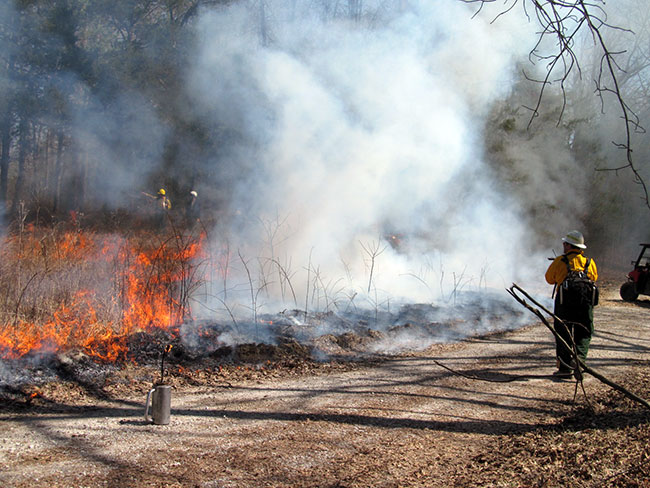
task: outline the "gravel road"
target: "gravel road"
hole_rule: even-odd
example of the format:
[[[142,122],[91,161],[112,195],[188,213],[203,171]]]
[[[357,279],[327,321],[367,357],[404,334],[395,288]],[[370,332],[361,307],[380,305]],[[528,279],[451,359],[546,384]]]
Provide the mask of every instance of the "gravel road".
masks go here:
[[[162,427],[144,422],[144,392],[139,388],[120,397],[98,397],[88,394],[37,408],[0,412],[0,485],[7,487],[147,487],[164,486],[225,487],[445,486],[467,467],[467,460],[490,449],[495,437],[528,432],[542,425],[552,424],[585,400],[584,394],[573,381],[555,381],[548,376],[555,370],[552,335],[531,316],[531,325],[519,330],[467,340],[461,343],[436,345],[421,352],[391,358],[374,365],[362,365],[346,371],[206,385],[200,384],[173,389],[171,423]],[[588,364],[614,380],[622,375],[629,364],[647,359],[650,348],[650,309],[647,302],[624,304],[614,291],[604,295],[596,312],[596,331]],[[584,381],[585,395],[608,388],[589,375]]]

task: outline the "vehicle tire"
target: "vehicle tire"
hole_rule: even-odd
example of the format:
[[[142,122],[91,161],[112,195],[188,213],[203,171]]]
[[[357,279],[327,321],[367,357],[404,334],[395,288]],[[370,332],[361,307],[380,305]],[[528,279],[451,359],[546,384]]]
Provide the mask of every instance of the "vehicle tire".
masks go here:
[[[637,299],[639,294],[637,293],[636,288],[634,282],[629,281],[623,284],[620,288],[620,295],[623,300],[628,302],[632,302]]]

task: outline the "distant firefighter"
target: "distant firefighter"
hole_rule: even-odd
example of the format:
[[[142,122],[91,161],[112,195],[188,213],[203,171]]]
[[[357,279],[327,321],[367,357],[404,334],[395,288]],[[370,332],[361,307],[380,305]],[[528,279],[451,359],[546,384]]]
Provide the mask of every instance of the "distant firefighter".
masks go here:
[[[158,192],[156,198],[156,224],[159,228],[163,228],[168,218],[168,213],[171,209],[172,205],[170,200],[166,193],[165,189],[161,188]]]
[[[185,216],[188,224],[193,225],[196,221],[200,219],[200,206],[198,200],[198,194],[196,190],[191,190],[188,196],[186,201],[185,212]]]
[[[156,199],[158,203],[159,208],[165,212],[171,210],[171,202],[169,198],[166,194],[166,193],[165,189],[161,188],[158,192]]]

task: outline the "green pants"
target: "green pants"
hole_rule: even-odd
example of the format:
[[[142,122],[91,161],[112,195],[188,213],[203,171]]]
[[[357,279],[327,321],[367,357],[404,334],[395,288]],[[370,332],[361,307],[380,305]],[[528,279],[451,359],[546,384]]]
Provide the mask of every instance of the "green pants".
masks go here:
[[[554,314],[564,322],[564,325],[557,320],[554,321],[555,330],[566,342],[571,347],[575,346],[578,357],[584,362],[587,356],[594,328],[593,323],[593,306],[587,306],[583,305],[579,306],[569,303],[560,303],[559,297],[556,295]],[[559,361],[561,369],[567,369],[573,360],[573,351],[556,338],[556,354]]]

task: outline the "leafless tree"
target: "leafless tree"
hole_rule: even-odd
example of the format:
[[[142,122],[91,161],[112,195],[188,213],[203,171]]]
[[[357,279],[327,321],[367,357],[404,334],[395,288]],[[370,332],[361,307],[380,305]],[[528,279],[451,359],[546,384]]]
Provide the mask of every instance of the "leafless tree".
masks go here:
[[[611,31],[627,31],[627,29],[609,23],[605,0],[498,0],[503,6],[492,22],[510,12],[518,6],[522,7],[527,17],[536,21],[540,28],[538,40],[531,50],[529,56],[532,63],[546,63],[545,74],[541,79],[527,76],[528,80],[541,84],[537,99],[531,110],[530,126],[538,116],[546,89],[551,85],[559,84],[563,99],[560,121],[566,107],[566,83],[576,71],[578,76],[582,76],[579,56],[575,48],[576,43],[581,36],[588,35],[599,52],[599,64],[594,76],[595,92],[604,107],[607,102],[613,99],[621,118],[624,131],[623,140],[612,142],[616,147],[624,151],[625,159],[621,164],[605,169],[609,171],[631,170],[636,183],[640,185],[645,205],[650,209],[650,197],[647,186],[633,157],[632,138],[634,133],[645,133],[636,111],[629,105],[622,89],[622,82],[630,76],[619,62],[624,58],[625,51],[611,49],[606,39],[606,32]],[[495,0],[460,0],[465,3],[477,5],[476,15],[481,12],[486,5],[498,2]],[[554,47],[549,50],[549,40]]]

